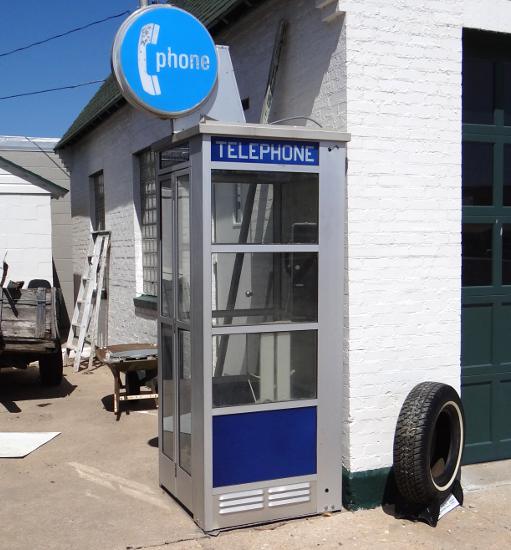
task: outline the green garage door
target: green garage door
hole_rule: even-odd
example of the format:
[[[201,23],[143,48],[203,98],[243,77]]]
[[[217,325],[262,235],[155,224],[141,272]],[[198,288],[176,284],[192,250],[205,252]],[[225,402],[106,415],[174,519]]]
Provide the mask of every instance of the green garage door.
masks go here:
[[[467,441],[464,459],[465,463],[495,460],[511,457],[511,41],[510,36],[465,30],[463,41],[463,133],[462,173],[463,195],[462,264],[462,395],[467,421]]]

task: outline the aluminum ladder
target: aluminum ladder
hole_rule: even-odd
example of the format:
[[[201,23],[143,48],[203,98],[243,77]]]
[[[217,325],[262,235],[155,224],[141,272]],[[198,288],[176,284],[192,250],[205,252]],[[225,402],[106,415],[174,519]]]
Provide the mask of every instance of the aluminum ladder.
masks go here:
[[[90,343],[90,352],[88,364],[88,368],[91,368],[95,354],[100,309],[101,305],[103,285],[108,256],[110,241],[110,231],[94,231],[91,235],[87,257],[80,282],[80,286],[74,310],[64,354],[64,361],[66,365],[71,351],[75,351],[73,366],[75,372],[79,371],[83,351],[86,343]]]

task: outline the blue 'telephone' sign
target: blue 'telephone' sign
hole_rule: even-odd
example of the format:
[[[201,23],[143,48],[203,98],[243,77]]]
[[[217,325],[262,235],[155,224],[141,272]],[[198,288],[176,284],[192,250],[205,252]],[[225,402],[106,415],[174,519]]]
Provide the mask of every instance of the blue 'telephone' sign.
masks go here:
[[[209,33],[199,20],[184,10],[167,5],[155,5],[138,10],[125,20],[115,38],[112,53],[112,63],[115,76],[126,99],[135,105],[160,116],[173,117],[192,111],[201,105],[211,94],[217,79],[218,63],[215,45]]]
[[[223,137],[212,137],[211,144],[211,160],[219,162],[254,163],[312,166],[319,166],[319,144],[314,142],[288,141]]]

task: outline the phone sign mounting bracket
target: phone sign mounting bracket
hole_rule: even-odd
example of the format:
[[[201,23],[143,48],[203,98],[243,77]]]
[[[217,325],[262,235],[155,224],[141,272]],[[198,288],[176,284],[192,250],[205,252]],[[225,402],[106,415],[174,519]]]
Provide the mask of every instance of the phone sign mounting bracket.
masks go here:
[[[132,105],[162,117],[173,118],[184,115],[199,108],[214,90],[217,81],[218,65],[217,53],[213,39],[202,23],[192,15],[184,10],[168,5],[153,5],[136,11],[124,21],[115,37],[112,50],[112,66],[115,77],[123,95]]]

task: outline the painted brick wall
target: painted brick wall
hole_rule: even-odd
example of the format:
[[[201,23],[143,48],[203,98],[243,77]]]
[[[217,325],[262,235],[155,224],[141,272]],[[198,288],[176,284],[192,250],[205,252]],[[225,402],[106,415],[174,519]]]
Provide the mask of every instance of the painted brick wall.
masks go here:
[[[76,293],[79,277],[83,269],[90,236],[90,176],[103,169],[104,175],[106,219],[106,229],[112,232],[109,272],[108,298],[108,343],[156,341],[156,313],[150,310],[134,307],[133,298],[142,293],[140,235],[136,206],[139,202],[138,179],[134,154],[169,134],[171,124],[141,113],[127,104],[72,148],[63,151],[66,164],[71,170],[71,201],[73,221],[73,266]]]
[[[463,26],[469,28],[508,33],[511,32],[511,2],[508,0],[492,0],[490,10],[488,0],[464,0]]]
[[[247,122],[258,122],[264,97],[275,36],[280,20],[285,17],[289,24],[285,45],[282,52],[273,105],[270,115],[270,121],[301,115],[311,116],[324,126],[330,128],[344,128],[346,123],[345,116],[346,105],[345,82],[344,28],[340,22],[328,25],[322,21],[322,12],[309,0],[270,0],[214,39],[217,43],[229,45],[241,97],[250,99],[250,109],[246,112]],[[292,124],[302,125],[304,121],[296,121]]]
[[[338,3],[346,13],[347,84],[347,129],[353,135],[348,150],[348,287],[349,300],[347,381],[349,386],[349,427],[350,449],[347,466],[352,472],[391,466],[393,436],[398,413],[406,394],[416,383],[426,380],[444,381],[459,389],[460,382],[461,158],[461,44],[463,2],[459,0],[424,2],[420,0],[402,0],[390,3],[384,0],[348,0]]]

